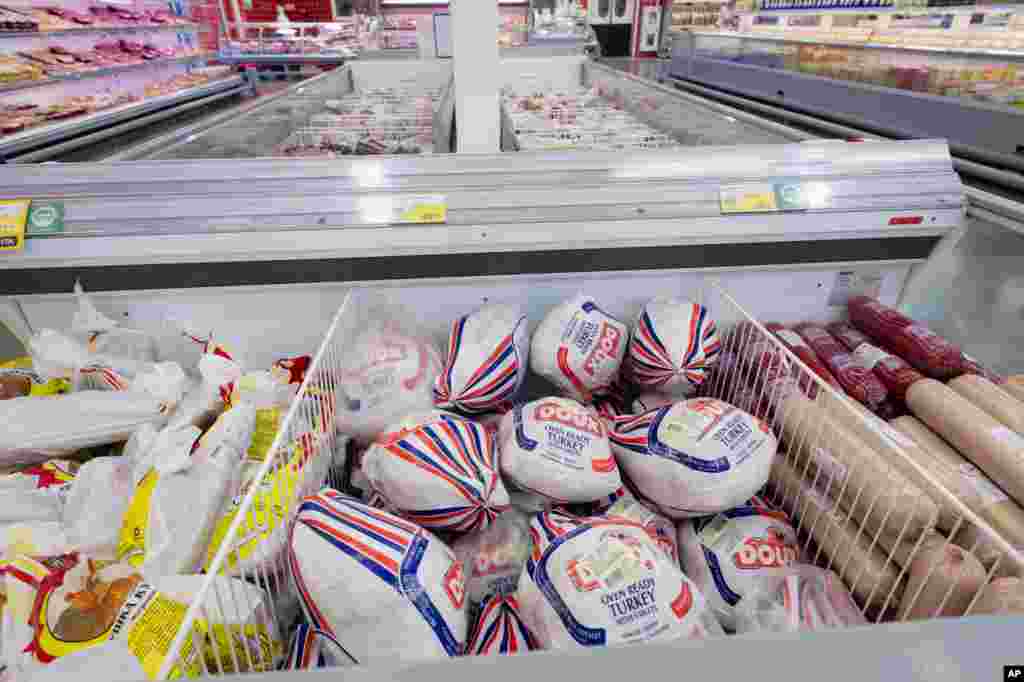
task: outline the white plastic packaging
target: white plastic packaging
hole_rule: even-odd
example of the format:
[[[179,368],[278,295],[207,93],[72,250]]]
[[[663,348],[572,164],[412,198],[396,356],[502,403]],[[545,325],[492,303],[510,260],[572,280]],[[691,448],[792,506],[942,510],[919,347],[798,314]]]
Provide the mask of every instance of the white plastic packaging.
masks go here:
[[[138,428],[146,424],[161,427],[182,396],[186,380],[184,373],[176,363],[160,363],[136,377],[127,391],[86,391],[46,397],[24,397],[0,401],[0,422],[6,426],[0,433],[0,466],[35,463],[71,454],[80,449],[124,441]]]
[[[740,602],[735,611],[735,630],[737,634],[752,632],[795,632],[859,626],[869,624],[838,575],[813,565],[796,563],[784,568],[772,569],[773,580],[763,582]]]
[[[540,648],[535,638],[521,617],[517,598],[512,595],[493,594],[487,597],[476,612],[466,648],[466,655],[509,655],[526,652]]]
[[[518,599],[523,619],[543,649],[565,649],[690,638],[701,638],[721,633],[721,628],[713,617],[701,592],[657,546],[645,529],[637,524],[613,517],[571,517],[552,512],[537,514],[531,523],[534,548],[520,581]]]
[[[255,421],[255,407],[242,403],[225,412],[201,439],[197,428],[191,426],[161,432],[152,448],[152,465],[139,480],[123,519],[118,546],[119,559],[137,567],[146,578],[192,572],[196,571],[207,547],[216,520],[240,485],[241,465],[250,441]],[[198,437],[198,446],[192,451]]]
[[[434,404],[440,408],[470,414],[486,413],[498,409],[506,402],[515,398],[525,378],[529,365],[529,341],[526,317],[517,305],[491,304],[453,322],[444,362],[433,389]]]
[[[456,415],[435,410],[424,414],[412,415],[393,425],[362,456],[362,470],[373,489],[381,493],[402,515],[427,529],[466,531],[487,527],[511,502],[499,473],[498,455],[493,440],[481,425]]]
[[[767,423],[725,402],[710,398],[696,398],[680,402],[638,415],[617,418],[609,436],[613,451],[641,500],[653,504],[667,516],[677,519],[714,514],[740,505],[754,495],[767,481],[778,444]]]
[[[595,412],[568,398],[549,397],[518,406],[504,416],[499,429],[499,445],[501,453],[501,471],[509,482],[522,490],[533,493],[555,503],[581,503],[590,502],[609,496],[621,486],[621,479],[609,443],[606,426]]]
[[[116,557],[122,520],[130,502],[135,488],[133,477],[134,458],[127,452],[131,449],[126,445],[126,453],[120,456],[100,457],[84,463],[69,488],[62,516],[64,531],[72,547],[94,558],[108,560]]]
[[[44,463],[26,468],[16,473],[0,476],[0,526],[7,526],[13,523],[26,522],[56,522],[60,520],[64,509],[68,487],[78,470],[78,463],[64,460],[51,460]]]
[[[690,397],[702,385],[710,370],[718,360],[721,348],[716,324],[705,307],[695,303],[670,299],[656,298],[645,305],[638,318],[632,334],[626,361],[627,375],[634,384],[645,391],[654,391],[678,397]]]
[[[606,516],[622,518],[638,524],[645,529],[657,545],[674,564],[680,565],[680,554],[677,542],[676,524],[668,518],[642,504],[629,493],[624,493],[605,511]],[[709,597],[707,587],[698,583],[705,595]],[[687,573],[692,578],[693,574]]]
[[[208,429],[225,408],[223,391],[241,377],[242,369],[236,362],[220,354],[204,353],[198,361],[198,369],[201,380],[190,387],[168,422],[168,428],[177,428],[187,425],[195,426],[201,429]]]
[[[632,414],[640,414],[669,405],[676,401],[672,396],[654,392],[645,392],[635,398],[632,404]]]
[[[713,516],[681,521],[677,530],[683,570],[695,581],[707,598],[714,613],[726,630],[733,631],[736,627],[736,612],[748,594],[773,593],[778,581],[776,569],[784,568],[800,560],[800,552],[796,534],[784,512],[772,509],[760,498],[754,497],[748,503]]]
[[[471,606],[478,605],[491,595],[507,595],[515,593],[520,575],[532,546],[529,530],[529,517],[518,509],[510,508],[499,516],[489,527],[464,535],[453,544],[452,549],[465,567],[467,596]]]
[[[286,657],[281,667],[282,670],[304,670],[320,668],[342,667],[352,665],[353,659],[347,654],[342,646],[330,635],[307,624],[303,623],[298,626],[292,635]]]
[[[467,632],[466,598],[463,565],[443,542],[412,522],[365,505],[334,490],[324,489],[320,494],[303,499],[292,531],[289,558],[294,583],[308,623],[337,640],[357,663],[409,661],[453,657],[462,654]]]
[[[591,403],[596,396],[607,394],[618,376],[628,341],[628,327],[603,311],[592,297],[580,294],[550,310],[533,334],[530,346],[530,365],[533,371],[553,383],[563,395],[585,403]]]
[[[401,330],[389,323],[381,322],[363,331],[344,355],[338,389],[336,418],[338,429],[363,443],[371,442],[392,423],[409,413],[426,411],[433,407],[432,387],[441,369],[441,360],[437,351],[429,340]]]

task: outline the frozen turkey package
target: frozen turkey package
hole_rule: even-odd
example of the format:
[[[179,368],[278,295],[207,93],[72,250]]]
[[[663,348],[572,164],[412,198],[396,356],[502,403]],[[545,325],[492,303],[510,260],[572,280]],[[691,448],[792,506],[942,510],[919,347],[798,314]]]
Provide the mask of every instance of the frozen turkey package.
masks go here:
[[[0,422],[6,426],[0,433],[0,466],[40,462],[93,446],[125,441],[136,429],[145,424],[161,427],[181,397],[186,381],[184,373],[176,363],[160,363],[147,372],[137,376],[128,390],[115,392],[87,391],[44,397],[25,397],[0,401]]]
[[[610,447],[605,423],[595,412],[568,398],[548,397],[518,406],[505,415],[500,425],[498,439],[501,456],[501,472],[512,485],[556,503],[587,503],[609,496],[621,486],[621,479]]]
[[[679,402],[638,415],[617,418],[610,434],[611,445],[621,467],[628,476],[641,500],[654,505],[667,516],[677,519],[714,514],[739,505],[750,498],[766,483],[777,447],[777,440],[765,422],[725,402],[711,398],[697,398]]]
[[[868,621],[857,606],[845,585],[836,573],[809,564],[795,563],[783,568],[767,569],[774,579],[763,581],[742,600],[735,610],[735,630],[737,634],[768,631],[777,632],[809,631],[866,625]]]
[[[637,523],[643,527],[671,561],[676,564],[680,564],[680,555],[677,542],[676,526],[672,520],[642,504],[631,493],[625,492],[604,512],[606,516],[622,518]]]
[[[521,387],[528,369],[530,345],[525,314],[516,305],[492,304],[454,321],[450,333],[445,359],[433,390],[434,402],[440,408],[470,414],[485,413],[499,409],[506,401],[513,400]]]
[[[466,655],[509,655],[539,649],[537,642],[521,616],[517,598],[513,595],[491,594],[476,610],[466,648]]]
[[[634,327],[625,361],[627,377],[642,391],[654,391],[678,397],[691,397],[704,382],[710,370],[718,361],[721,345],[716,324],[704,306],[687,301],[657,298],[644,305]]]
[[[123,518],[118,545],[118,558],[136,567],[148,578],[196,571],[207,547],[217,519],[239,487],[242,463],[251,438],[255,420],[255,408],[244,403],[225,412],[205,435],[200,436],[198,429],[190,426],[175,430],[167,429],[159,434],[152,448],[152,463],[139,480]]]
[[[534,372],[552,382],[562,394],[585,403],[591,403],[595,397],[609,393],[617,377],[625,354],[628,337],[628,327],[603,311],[592,297],[580,294],[550,310],[533,334],[530,346],[530,365]]]
[[[281,670],[301,670],[347,666],[353,663],[352,659],[335,639],[325,632],[317,629],[306,623],[302,623],[293,632]]]
[[[452,549],[464,566],[466,578],[466,592],[471,605],[478,605],[491,594],[507,595],[515,593],[521,572],[532,546],[529,531],[529,517],[519,509],[511,508],[504,512],[488,527],[464,535],[453,544]]]
[[[772,569],[788,566],[799,560],[800,553],[796,534],[784,512],[770,508],[763,499],[755,497],[746,503],[715,515],[679,522],[678,538],[683,570],[703,591],[720,623],[729,631],[736,629],[736,611],[748,595],[761,591],[771,592],[778,580]]]
[[[27,467],[13,473],[0,476],[0,526],[18,522],[47,521],[59,521],[64,509],[68,486],[75,476],[79,466],[77,462],[55,459],[44,463]]]
[[[177,660],[168,660],[171,641],[184,621],[188,605],[196,598],[205,576],[167,576],[147,581],[127,564],[104,565],[73,554],[44,560],[21,556],[5,564],[5,588],[14,598],[6,614],[4,650],[12,653],[6,662],[22,672],[32,672],[31,680],[88,675],[87,679],[154,680],[166,664],[169,678],[200,675],[205,664],[208,669],[230,672],[266,671],[274,668],[284,653],[273,623],[267,594],[262,589],[235,579],[217,577],[205,598],[190,639]]]
[[[451,657],[463,654],[467,625],[464,565],[445,544],[421,527],[398,516],[372,508],[329,488],[302,501],[291,533],[289,559],[294,585],[307,620],[316,628],[332,636],[359,663],[410,661]]]
[[[168,427],[175,428],[189,424],[202,429],[208,428],[225,408],[225,394],[230,386],[242,376],[242,367],[223,352],[204,352],[198,362],[200,380],[190,387],[168,421]]]
[[[62,515],[64,530],[69,542],[77,550],[97,559],[111,559],[116,556],[122,520],[134,493],[133,470],[134,459],[127,454],[119,456],[98,457],[83,464],[74,480],[70,483]]]
[[[409,416],[389,428],[362,456],[362,470],[373,489],[379,492],[405,517],[433,530],[468,531],[486,527],[511,504],[499,472],[498,454],[493,439],[481,425],[456,415],[435,410],[422,414]]]
[[[531,529],[534,545],[520,581],[517,598],[524,621],[543,649],[564,649],[634,643],[651,640],[671,640],[679,638],[700,638],[721,633],[721,629],[711,613],[701,592],[661,550],[646,530],[638,524],[617,517],[573,517],[553,512],[541,512],[532,519]]]
[[[372,441],[392,423],[411,412],[420,412],[433,408],[432,388],[441,368],[440,356],[430,340],[401,329],[393,322],[379,322],[362,331],[343,356],[337,391],[337,428],[341,431],[364,443]]]

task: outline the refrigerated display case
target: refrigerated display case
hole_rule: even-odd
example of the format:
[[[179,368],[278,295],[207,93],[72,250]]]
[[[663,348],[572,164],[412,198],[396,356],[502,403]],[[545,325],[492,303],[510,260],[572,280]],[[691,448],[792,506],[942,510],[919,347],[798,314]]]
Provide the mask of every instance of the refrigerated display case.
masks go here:
[[[261,486],[252,486],[236,500],[239,510],[223,544],[213,550],[201,594],[185,605],[155,675],[273,669],[278,647],[213,647],[189,660],[195,620],[242,605],[217,574],[230,572],[271,596],[276,608],[266,638],[283,644],[293,624],[291,575],[284,548],[298,499],[325,484],[344,485],[332,467],[346,465],[348,432],[331,427],[346,351],[382,309],[402,310],[406,323],[441,345],[453,319],[489,302],[520,304],[532,331],[551,307],[585,290],[617,319],[635,321],[643,303],[659,295],[701,302],[714,311],[728,354],[752,358],[758,341],[782,353],[780,343],[758,326],[752,345],[735,345],[742,322],[838,320],[852,294],[865,293],[893,306],[925,291],[925,300],[944,298],[955,274],[928,270],[932,253],[957,252],[965,222],[963,189],[941,141],[847,143],[815,138],[582,59],[505,61],[495,79],[528,102],[523,112],[543,111],[559,133],[595,110],[672,144],[652,151],[626,141],[627,152],[573,140],[571,149],[485,155],[425,154],[368,158],[281,158],[286,141],[348,96],[383,87],[444,93],[430,108],[442,136],[450,127],[444,100],[456,89],[443,62],[356,63],[294,87],[241,118],[130,151],[117,163],[0,167],[0,198],[60,204],[61,230],[30,231],[22,252],[0,256],[0,319],[20,336],[64,326],[75,310],[74,283],[80,281],[105,316],[158,337],[160,360],[194,361],[180,328],[211,331],[252,368],[269,367],[276,358],[310,355],[312,364],[253,480],[289,476],[283,515],[257,532],[260,566],[242,569],[235,541],[248,547],[247,518],[268,508]],[[1020,616],[890,623],[838,632],[750,635],[712,640],[433,663],[382,661],[318,674],[397,678],[429,675],[624,674],[680,662],[704,675],[764,674],[765,660],[801,660],[785,677],[904,674],[925,679],[983,678],[1013,656]],[[849,514],[815,488],[817,469],[806,469],[796,494],[777,473],[763,493],[792,514],[808,557],[835,568],[871,620],[889,621],[919,546],[881,548],[882,535],[864,527],[848,531]],[[825,527],[844,527],[890,578],[886,589],[866,589],[806,510],[822,503]],[[740,362],[713,376],[707,395],[735,401],[749,388],[751,364]],[[976,524],[1006,558],[1002,568],[1024,559],[1009,541],[967,507],[944,497],[960,523]],[[1006,283],[1004,310],[1014,310],[1016,273],[1008,257],[992,276]],[[1000,238],[990,249],[1024,258],[1024,241]],[[792,449],[814,453],[829,445],[820,431]],[[1021,371],[1017,357],[992,343],[1005,371]],[[792,439],[778,413],[763,426]],[[311,673],[281,672],[270,676],[299,682]],[[794,379],[816,381],[793,358]],[[855,424],[872,426],[857,413],[842,413]],[[506,133],[518,134],[510,111]],[[369,105],[366,117],[389,113]],[[835,395],[818,381],[822,397]]]
[[[882,45],[813,44],[799,40],[742,34],[696,32],[674,50],[672,75],[704,84],[786,102],[813,110],[830,111],[854,117],[882,129],[891,129],[911,137],[944,137],[956,143],[1012,156],[1018,152],[1024,114],[1024,82],[1021,78],[1022,53],[1011,50],[978,50],[963,48],[917,48]]]

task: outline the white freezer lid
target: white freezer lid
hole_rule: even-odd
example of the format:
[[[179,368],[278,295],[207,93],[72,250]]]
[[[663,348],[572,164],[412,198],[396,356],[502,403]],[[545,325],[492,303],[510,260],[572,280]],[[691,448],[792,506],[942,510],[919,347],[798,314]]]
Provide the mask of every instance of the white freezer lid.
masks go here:
[[[400,256],[558,252],[567,250],[856,241],[939,238],[962,223],[963,193],[944,141],[842,143],[828,141],[800,144],[686,149],[628,154],[563,152],[330,160],[145,161],[104,164],[66,164],[0,167],[0,198],[61,199],[65,208],[65,233],[54,237],[29,239],[23,252],[0,256],[0,271],[129,265],[384,258]],[[816,207],[803,210],[736,214],[723,212],[722,196],[737,190],[770,191],[781,182],[814,189]],[[389,218],[416,201],[439,201],[448,207],[446,223],[412,225]],[[894,247],[894,260],[909,257]],[[886,260],[883,247],[872,260]]]
[[[332,679],[347,682],[416,682],[440,680],[447,682],[521,682],[525,680],[582,680],[604,682],[655,678],[731,682],[821,682],[862,682],[869,680],[912,682],[951,682],[1003,680],[1003,665],[1021,664],[1019,637],[1024,617],[971,617],[872,626],[804,634],[769,634],[630,646],[612,649],[588,649],[569,652],[543,652],[526,655],[464,658],[445,662],[398,665],[379,664],[352,668],[250,675],[232,678],[254,682],[325,682]]]

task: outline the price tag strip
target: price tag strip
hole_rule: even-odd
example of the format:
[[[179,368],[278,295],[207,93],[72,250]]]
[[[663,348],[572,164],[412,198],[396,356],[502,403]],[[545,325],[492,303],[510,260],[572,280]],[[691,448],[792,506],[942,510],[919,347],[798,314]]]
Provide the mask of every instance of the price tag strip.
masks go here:
[[[390,224],[444,224],[447,220],[447,198],[441,195],[427,195],[423,196],[392,197],[388,196],[369,196],[360,198],[358,202],[360,217],[364,223],[385,225]]]
[[[737,185],[724,185],[720,187],[720,210],[722,214],[756,213],[794,211],[823,208],[830,203],[831,191],[827,184],[822,182],[780,182],[776,183],[753,183]]]

